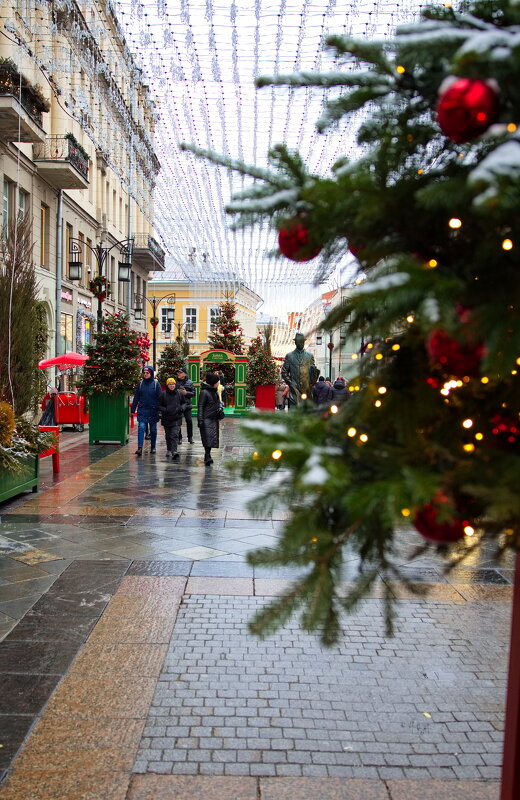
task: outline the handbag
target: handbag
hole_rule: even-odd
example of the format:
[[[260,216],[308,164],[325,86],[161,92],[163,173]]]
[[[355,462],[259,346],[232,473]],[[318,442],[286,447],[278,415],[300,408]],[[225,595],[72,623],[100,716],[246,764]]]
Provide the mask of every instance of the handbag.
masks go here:
[[[217,413],[217,420],[220,421],[224,419],[225,417],[224,409],[221,405]]]

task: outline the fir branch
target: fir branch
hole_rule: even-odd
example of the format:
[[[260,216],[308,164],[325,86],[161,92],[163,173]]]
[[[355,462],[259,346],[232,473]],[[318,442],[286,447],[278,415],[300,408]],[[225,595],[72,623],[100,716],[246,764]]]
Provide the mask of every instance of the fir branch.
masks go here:
[[[303,72],[290,74],[280,74],[272,76],[261,76],[256,79],[255,84],[258,89],[267,86],[278,86],[282,85],[296,87],[319,86],[327,88],[338,86],[378,86],[382,84],[387,80],[390,87],[392,81],[381,75],[375,75],[370,72],[359,72],[352,73],[338,72],[324,74],[320,73]]]
[[[198,147],[197,145],[183,142],[179,146],[181,150],[193,153],[197,157],[206,159],[217,165],[224,166],[243,175],[247,175],[256,178],[260,179],[281,189],[285,188],[289,188],[289,183],[280,176],[268,170],[249,165],[242,161],[218,154],[213,151]]]
[[[337,55],[349,55],[358,60],[377,66],[381,72],[391,75],[395,75],[395,69],[385,56],[383,51],[386,44],[377,42],[351,38],[347,36],[333,35],[326,38],[325,43],[327,47],[336,51]]]

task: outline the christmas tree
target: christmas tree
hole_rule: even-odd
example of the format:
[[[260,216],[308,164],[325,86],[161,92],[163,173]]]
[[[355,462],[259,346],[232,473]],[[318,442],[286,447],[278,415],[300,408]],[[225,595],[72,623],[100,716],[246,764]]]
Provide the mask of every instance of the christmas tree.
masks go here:
[[[249,359],[247,371],[247,390],[249,395],[254,399],[256,387],[260,385],[273,384],[276,382],[279,372],[277,365],[271,355],[267,344],[263,339],[261,335],[252,339],[247,351],[247,355]]]
[[[166,345],[163,350],[159,359],[157,373],[156,377],[162,386],[166,386],[166,381],[168,377],[177,378],[177,370],[181,367],[185,366],[185,359],[182,349],[182,345],[177,342],[173,342]]]
[[[208,339],[209,344],[212,349],[223,349],[238,355],[242,355],[244,350],[243,331],[236,316],[236,304],[229,300],[225,300],[219,305],[218,314],[215,320],[214,328]]]
[[[97,332],[95,343],[86,347],[86,352],[89,357],[79,387],[86,394],[97,392],[108,394],[117,394],[123,392],[132,393],[141,376],[142,365],[141,356],[141,347],[139,343],[139,335],[134,331],[130,330],[127,317],[122,314],[117,313],[105,315],[102,330]]]
[[[338,69],[329,75],[306,73],[259,79],[258,85],[343,87],[342,93],[326,103],[318,127],[321,131],[362,109],[358,138],[361,155],[356,160],[340,159],[329,176],[310,175],[298,155],[279,145],[271,152],[271,169],[261,170],[191,147],[192,151],[256,178],[230,208],[246,221],[270,216],[280,232],[280,248],[287,257],[303,261],[322,247],[323,256],[349,248],[358,259],[363,282],[352,288],[348,301],[326,319],[322,327],[329,331],[341,324],[370,343],[351,382],[352,395],[335,415],[300,407],[285,418],[245,423],[244,429],[256,451],[243,468],[245,477],[265,482],[271,472],[284,469],[284,480],[268,487],[262,502],[263,510],[280,505],[291,510],[276,549],[255,551],[250,563],[308,567],[307,575],[256,617],[251,628],[264,636],[301,608],[303,628],[319,632],[324,643],[333,643],[340,634],[340,610],[351,610],[377,579],[404,579],[395,556],[397,531],[408,524],[417,532],[417,546],[446,548],[448,562],[453,565],[484,540],[493,540],[498,551],[520,545],[520,444],[519,401],[520,331],[518,305],[520,293],[520,251],[514,237],[520,196],[520,88],[517,79],[520,56],[514,40],[520,25],[520,4],[514,0],[490,0],[423,8],[418,22],[399,28],[394,38],[380,42],[332,35],[326,43],[337,55]],[[346,554],[358,554],[362,568],[345,598],[337,591]],[[386,588],[387,629],[392,630],[392,595]]]

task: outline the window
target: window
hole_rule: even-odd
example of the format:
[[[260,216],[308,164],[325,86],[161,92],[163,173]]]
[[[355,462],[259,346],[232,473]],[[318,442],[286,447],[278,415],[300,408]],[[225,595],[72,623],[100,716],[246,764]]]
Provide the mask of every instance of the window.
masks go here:
[[[88,287],[89,282],[92,278],[92,252],[89,248],[93,246],[91,239],[87,237],[86,242],[87,245],[85,253],[85,286]]]
[[[29,195],[25,190],[18,188],[18,220],[21,221],[24,219],[25,215],[28,210],[29,206]]]
[[[49,259],[49,208],[43,204],[41,205],[40,220],[40,264],[42,268],[48,269],[50,268]]]
[[[161,308],[161,330],[165,333],[171,333],[173,325],[173,320],[168,320],[168,312],[172,310],[174,314],[175,313],[174,309],[166,308]]]
[[[209,319],[209,327],[211,333],[215,328],[216,326],[216,320],[219,315],[219,309],[217,308],[210,308],[209,311],[210,314]]]
[[[60,338],[63,352],[68,352],[73,350],[73,318],[71,314],[61,313]]]
[[[192,308],[187,307],[185,310],[185,322],[187,327],[193,332],[195,332],[197,328],[197,309],[192,307]]]
[[[118,286],[116,268],[115,257],[110,255],[110,271],[107,277],[107,281],[111,283],[111,298],[114,303],[117,303],[118,297]]]
[[[68,262],[71,257],[70,255],[71,251],[71,242],[73,235],[73,229],[71,224],[67,223],[66,226],[65,251],[63,255],[62,262],[62,276],[68,280]]]
[[[2,235],[4,239],[7,237],[7,233],[9,224],[10,210],[10,193],[11,195],[10,186],[10,182],[4,177],[3,184],[2,209]]]

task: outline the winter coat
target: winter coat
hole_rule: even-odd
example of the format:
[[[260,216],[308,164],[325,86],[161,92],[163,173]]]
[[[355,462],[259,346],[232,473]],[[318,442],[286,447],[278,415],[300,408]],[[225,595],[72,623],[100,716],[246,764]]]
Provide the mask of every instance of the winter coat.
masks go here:
[[[317,405],[322,405],[327,403],[331,401],[333,392],[332,387],[328,385],[325,381],[318,381],[313,388],[313,398]]]
[[[183,395],[184,399],[185,408],[191,408],[191,401],[195,394],[195,389],[192,381],[187,377],[183,380],[177,379],[177,389],[182,388],[186,390],[186,394]]]
[[[349,394],[344,381],[339,379],[334,382],[332,389],[332,399],[334,403],[340,403],[340,404],[346,400]]]
[[[131,409],[132,414],[137,410],[137,416],[138,422],[155,423],[159,420],[158,405],[158,400],[162,393],[159,382],[153,376],[153,370],[150,368],[146,368],[151,370],[152,377],[142,380],[135,388]]]
[[[201,387],[197,417],[203,446],[210,448],[219,448],[219,425],[218,414],[221,406],[216,388],[211,386],[205,382],[201,382]]]
[[[284,381],[280,381],[276,384],[275,391],[275,402],[277,406],[283,406],[285,397],[289,394],[289,388]]]
[[[176,387],[172,390],[167,387],[158,399],[158,408],[162,422],[163,427],[170,427],[178,420],[182,418],[184,410],[186,406],[185,396],[181,395]]]

